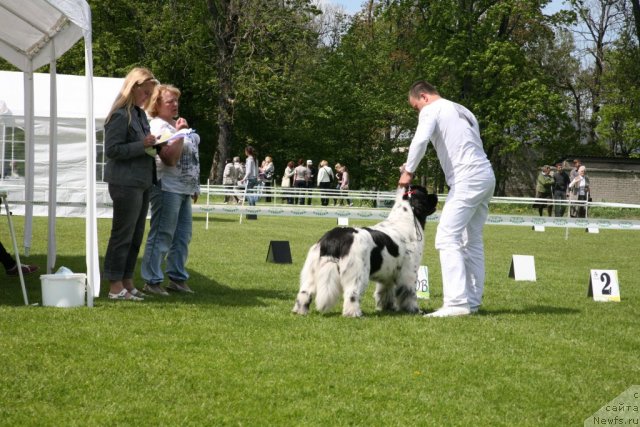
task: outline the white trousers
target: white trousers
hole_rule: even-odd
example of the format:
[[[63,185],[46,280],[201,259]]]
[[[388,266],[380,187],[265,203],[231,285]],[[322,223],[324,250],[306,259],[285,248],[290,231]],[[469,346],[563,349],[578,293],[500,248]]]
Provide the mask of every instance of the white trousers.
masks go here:
[[[435,247],[439,250],[442,274],[443,292],[443,306],[468,306],[473,309],[481,306],[485,279],[485,267],[483,237],[483,227],[488,216],[489,202],[494,192],[495,182],[494,172],[490,168],[458,182],[451,188],[444,205],[437,230],[435,242]]]

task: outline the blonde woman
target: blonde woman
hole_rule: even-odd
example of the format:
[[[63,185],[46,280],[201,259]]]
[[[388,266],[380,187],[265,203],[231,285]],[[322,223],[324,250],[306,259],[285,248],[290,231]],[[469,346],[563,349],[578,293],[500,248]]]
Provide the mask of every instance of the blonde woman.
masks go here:
[[[262,178],[267,196],[265,200],[269,204],[272,200],[270,193],[270,189],[273,185],[273,181],[275,169],[272,158],[271,156],[266,156],[262,165],[260,169],[260,174]]]
[[[161,285],[164,280],[164,272],[169,277],[169,283],[165,289],[176,292],[193,293],[187,282],[190,276],[186,269],[190,242],[192,235],[192,203],[196,203],[200,192],[199,179],[200,167],[198,150],[200,139],[198,133],[192,132],[161,147],[156,158],[156,165],[158,173],[158,183],[152,186],[150,197],[151,215],[150,226],[141,267],[141,275],[145,282],[144,292],[165,296],[169,294]],[[148,111],[152,135],[160,136],[166,134],[174,134],[181,129],[190,129],[187,120],[179,115],[180,90],[172,85],[156,85]],[[161,269],[164,263],[166,272]]]
[[[157,83],[152,73],[147,68],[134,68],[127,74],[121,90],[113,104],[105,123],[105,152],[107,159],[105,167],[105,178],[113,204],[112,228],[104,261],[103,276],[110,282],[109,299],[140,301],[144,295],[133,286],[133,275],[144,232],[151,186],[156,180],[155,153],[153,149],[156,139],[150,132],[149,124],[144,110]]]

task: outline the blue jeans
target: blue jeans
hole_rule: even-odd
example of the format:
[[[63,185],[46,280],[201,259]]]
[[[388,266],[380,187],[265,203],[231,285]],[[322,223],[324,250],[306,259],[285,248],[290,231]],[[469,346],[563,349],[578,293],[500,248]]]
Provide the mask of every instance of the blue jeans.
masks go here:
[[[141,275],[145,282],[153,284],[161,283],[164,278],[161,264],[166,260],[166,273],[173,281],[186,281],[189,277],[185,267],[188,256],[188,247],[192,234],[192,204],[191,195],[174,193],[161,190],[159,184],[152,188],[150,199],[151,211],[150,229],[142,262]]]
[[[258,199],[258,196],[254,194],[258,191],[257,190],[258,180],[255,178],[249,178],[247,181],[246,191],[247,195],[247,198],[250,206],[255,206]]]

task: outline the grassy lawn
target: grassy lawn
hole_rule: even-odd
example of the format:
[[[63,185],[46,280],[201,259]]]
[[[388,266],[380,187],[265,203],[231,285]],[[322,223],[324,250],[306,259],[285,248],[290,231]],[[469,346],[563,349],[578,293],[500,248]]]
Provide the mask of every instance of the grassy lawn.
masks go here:
[[[343,319],[339,307],[327,315],[294,316],[290,313],[298,286],[298,276],[308,247],[336,222],[332,219],[265,217],[239,224],[237,216],[215,216],[206,231],[203,215],[195,218],[189,268],[194,295],[147,298],[142,304],[96,299],[94,308],[24,307],[18,279],[2,276],[0,288],[0,425],[41,426],[80,425],[320,425],[426,425],[547,426],[577,425],[633,384],[640,384],[638,313],[640,305],[637,250],[640,246],[640,232],[606,230],[594,235],[572,228],[566,241],[564,229],[550,228],[541,234],[524,227],[490,226],[486,227],[487,279],[485,302],[480,314],[463,318],[429,319],[420,316],[375,314],[371,286],[360,319]],[[58,264],[84,272],[84,222],[74,219],[58,219]],[[586,297],[590,269],[618,269],[622,303],[597,303]],[[439,307],[442,299],[438,257],[433,245],[435,225],[427,225],[424,264],[429,266],[432,300],[420,303],[425,311]],[[535,255],[537,282],[516,282],[507,277],[512,254]],[[293,265],[279,265],[265,262],[269,240],[290,240]],[[45,266],[46,238],[35,238],[28,262]],[[27,279],[30,302],[41,302],[38,274]],[[111,220],[99,220],[100,254],[104,255]],[[33,236],[46,236],[46,218],[35,219]],[[10,248],[6,227],[1,228],[0,239]],[[22,236],[22,218],[15,218],[18,234]]]

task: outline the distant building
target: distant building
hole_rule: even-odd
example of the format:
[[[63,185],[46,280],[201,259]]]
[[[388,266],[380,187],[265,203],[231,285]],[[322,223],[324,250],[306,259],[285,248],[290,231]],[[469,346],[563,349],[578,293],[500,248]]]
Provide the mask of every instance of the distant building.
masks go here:
[[[631,159],[600,157],[593,157],[575,156],[580,159],[585,166],[587,175],[590,179],[591,195],[593,201],[602,202],[611,202],[640,204],[640,159]],[[568,161],[572,161],[574,157],[568,157]]]

